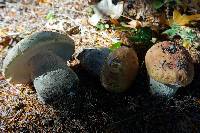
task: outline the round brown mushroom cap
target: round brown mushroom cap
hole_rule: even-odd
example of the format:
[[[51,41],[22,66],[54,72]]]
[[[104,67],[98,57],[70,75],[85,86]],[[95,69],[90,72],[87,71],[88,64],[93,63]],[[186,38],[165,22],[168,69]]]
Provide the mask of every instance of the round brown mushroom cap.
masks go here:
[[[192,62],[191,58],[187,50],[183,47],[179,45],[174,44],[173,42],[166,41],[155,44],[147,51],[145,58],[145,62],[148,73],[150,77],[159,82],[165,84],[167,84],[179,86],[185,86],[191,83],[193,79],[194,75],[194,66]]]
[[[139,66],[138,59],[136,52],[131,48],[130,48],[123,46],[122,47],[109,54],[109,55],[104,64],[102,68],[101,74],[100,76],[102,85],[109,91],[114,92],[123,92],[127,90],[130,86],[135,78],[137,74]]]
[[[34,56],[35,56],[40,53],[44,53],[49,51],[52,52],[63,59],[69,60],[74,52],[75,47],[74,42],[72,39],[65,35],[60,34],[55,32],[43,31],[45,32],[39,32],[35,33],[28,37],[22,40],[16,45],[13,48],[9,50],[4,60],[3,65],[3,73],[6,79],[13,83],[26,83],[31,82],[31,74],[29,64],[29,60]]]

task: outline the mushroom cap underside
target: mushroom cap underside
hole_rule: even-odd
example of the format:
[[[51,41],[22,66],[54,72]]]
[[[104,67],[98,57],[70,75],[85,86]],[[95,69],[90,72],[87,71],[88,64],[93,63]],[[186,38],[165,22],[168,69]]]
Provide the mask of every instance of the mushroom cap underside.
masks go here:
[[[172,42],[165,41],[156,44],[149,49],[146,54],[145,58],[145,62],[148,73],[151,78],[164,84],[169,84],[179,86],[185,86],[192,82],[194,75],[194,66],[191,60],[191,58],[187,50],[183,47],[179,45],[177,45]]]
[[[28,63],[30,59],[40,53],[44,53],[49,51],[54,53],[60,57],[67,60],[71,58],[71,56],[74,52],[75,47],[74,42],[70,37],[54,32],[50,32],[46,31],[44,32],[39,32],[35,33],[28,37],[22,40],[16,45],[11,49],[8,52],[3,62],[3,73],[6,79],[13,83],[27,83],[31,81],[29,63]]]

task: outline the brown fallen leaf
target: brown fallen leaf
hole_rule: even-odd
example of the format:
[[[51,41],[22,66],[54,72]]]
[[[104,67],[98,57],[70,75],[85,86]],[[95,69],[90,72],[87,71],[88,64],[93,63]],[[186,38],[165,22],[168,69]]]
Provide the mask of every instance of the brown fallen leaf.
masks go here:
[[[163,12],[159,17],[158,15],[159,23],[162,25],[169,25],[169,20],[166,19],[166,16]]]
[[[119,26],[120,24],[120,22],[116,19],[110,19],[110,22],[116,26]]]
[[[125,27],[134,28],[138,28],[142,27],[142,23],[140,21],[136,20],[130,20],[132,21],[128,22],[128,25],[124,25]]]
[[[36,0],[36,2],[40,4],[43,3],[52,4],[52,1],[50,0]]]
[[[5,37],[0,37],[0,45],[4,47],[5,47],[10,44],[13,39],[11,37],[7,36]]]
[[[125,45],[129,46],[130,44],[130,39],[128,37],[130,36],[129,32],[123,32],[118,30],[117,29],[114,33],[115,38],[120,38],[120,43],[121,41],[123,45]]]
[[[74,35],[80,33],[80,31],[79,26],[75,26],[77,27],[74,27],[68,30],[67,33],[70,35]]]
[[[88,4],[93,5],[99,2],[99,0],[88,0]]]
[[[168,22],[169,22],[168,25],[170,26],[174,24],[175,23],[182,26],[189,24],[190,21],[195,21],[200,20],[200,14],[190,15],[181,15],[181,13],[179,11],[175,10],[174,9],[173,16]]]

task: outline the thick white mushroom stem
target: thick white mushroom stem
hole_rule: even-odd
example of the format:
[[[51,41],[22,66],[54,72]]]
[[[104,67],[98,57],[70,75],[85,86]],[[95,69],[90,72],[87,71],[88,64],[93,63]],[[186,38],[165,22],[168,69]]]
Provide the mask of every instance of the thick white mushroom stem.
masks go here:
[[[156,95],[166,97],[172,97],[174,94],[175,96],[175,94],[180,87],[175,85],[165,84],[163,84],[157,81],[150,77],[150,88],[151,88],[150,90],[153,95]]]
[[[44,103],[49,103],[53,101],[54,101],[62,96],[64,96],[78,87],[78,78],[76,74],[67,66],[63,59],[56,55],[52,52],[46,52],[35,56],[30,59],[29,65],[32,72],[31,77],[33,81],[34,86],[38,94],[38,99]]]

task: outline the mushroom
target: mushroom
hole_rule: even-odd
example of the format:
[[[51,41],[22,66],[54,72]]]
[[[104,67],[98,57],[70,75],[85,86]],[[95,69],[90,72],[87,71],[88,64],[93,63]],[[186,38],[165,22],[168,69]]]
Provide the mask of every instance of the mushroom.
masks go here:
[[[93,75],[97,77],[100,77],[100,73],[102,68],[102,66],[105,60],[108,56],[110,52],[111,51],[107,48],[100,48],[96,49],[92,48],[87,48],[89,49],[84,49],[78,56],[78,58],[80,61],[81,66],[86,70],[88,71]]]
[[[123,46],[117,49],[108,56],[102,68],[100,77],[101,81],[101,83],[104,87],[105,89],[109,91],[118,93],[126,91],[131,85],[137,74],[139,66],[138,59],[136,52],[131,48],[125,47],[127,46]]]
[[[19,43],[9,50],[3,62],[3,74],[7,80],[11,83],[16,84],[25,84],[29,83],[33,81],[34,86],[36,90],[39,100],[45,103],[53,102],[56,99],[67,94],[74,89],[77,88],[78,82],[79,81],[77,75],[66,65],[65,60],[69,60],[74,52],[75,46],[73,40],[67,36],[54,32],[39,32],[33,34],[27,38],[23,39]]]
[[[175,94],[179,87],[184,87],[191,83],[193,79],[194,75],[194,66],[191,60],[191,58],[188,52],[183,46],[177,45],[172,42],[167,41],[163,41],[152,46],[147,52],[145,58],[145,62],[148,74],[149,74],[150,78],[150,89],[152,94],[165,97],[171,97]]]

